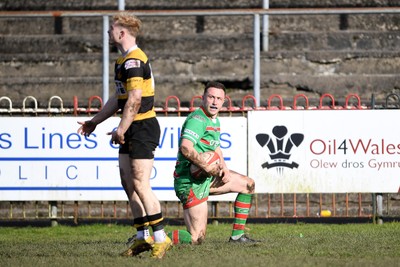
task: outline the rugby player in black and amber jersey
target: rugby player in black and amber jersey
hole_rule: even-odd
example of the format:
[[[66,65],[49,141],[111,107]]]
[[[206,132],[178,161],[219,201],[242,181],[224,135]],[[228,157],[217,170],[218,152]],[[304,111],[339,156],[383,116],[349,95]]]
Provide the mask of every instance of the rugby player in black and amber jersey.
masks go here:
[[[134,226],[137,230],[136,236],[128,249],[120,255],[127,256],[135,256],[150,249],[152,258],[162,258],[171,246],[173,241],[165,234],[160,203],[150,186],[150,177],[154,161],[155,149],[159,143],[160,133],[160,127],[154,109],[154,81],[149,61],[145,53],[137,46],[136,39],[140,31],[141,21],[128,13],[122,12],[114,16],[108,32],[110,44],[116,46],[121,53],[115,64],[115,75],[116,93],[107,102],[101,110],[90,121],[78,122],[81,126],[78,130],[79,134],[89,135],[94,131],[97,125],[115,114],[118,110],[122,111],[121,120],[116,130],[110,133],[112,143],[120,145],[119,154],[119,163],[121,182],[128,197],[134,219]],[[154,237],[150,236],[149,227],[153,230]]]

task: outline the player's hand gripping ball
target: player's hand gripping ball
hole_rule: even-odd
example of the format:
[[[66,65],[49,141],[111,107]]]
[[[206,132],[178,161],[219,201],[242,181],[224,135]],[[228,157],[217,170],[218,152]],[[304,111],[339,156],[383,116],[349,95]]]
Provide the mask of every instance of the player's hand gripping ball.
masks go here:
[[[208,165],[217,164],[221,163],[220,162],[220,159],[219,154],[213,151],[206,151],[208,152],[200,153],[200,156],[206,161]],[[199,179],[207,177],[208,175],[207,173],[196,165],[195,164],[191,164],[190,169],[191,176],[196,179]]]

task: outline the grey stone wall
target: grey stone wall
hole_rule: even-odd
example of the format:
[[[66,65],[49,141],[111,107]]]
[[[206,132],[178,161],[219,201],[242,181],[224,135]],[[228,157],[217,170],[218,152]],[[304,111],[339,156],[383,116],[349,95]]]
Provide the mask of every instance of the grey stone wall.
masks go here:
[[[265,105],[272,94],[280,94],[285,100],[285,105],[291,105],[294,95],[303,94],[317,102],[322,94],[330,93],[341,105],[348,94],[359,94],[365,104],[369,104],[372,96],[384,102],[386,95],[400,90],[400,14],[366,14],[362,15],[309,15],[269,16],[269,51],[261,52],[261,104]],[[49,98],[54,95],[62,97],[67,105],[72,103],[73,96],[77,96],[83,105],[91,95],[102,95],[102,17],[74,17],[52,18],[28,17],[4,18],[0,19],[0,96],[9,96],[15,106],[20,105],[24,97],[31,95],[37,98],[40,106],[46,106]],[[165,98],[170,95],[177,95],[185,106],[195,94],[201,94],[204,83],[210,80],[217,80],[225,83],[229,89],[229,95],[236,105],[240,105],[242,98],[248,94],[253,94],[253,16],[206,16],[158,17],[142,17],[144,25],[139,44],[151,59],[157,85],[157,105],[163,106]],[[104,1],[96,0],[50,1],[1,1],[0,10],[117,10],[117,0]],[[211,8],[260,8],[263,1],[205,1],[176,1],[172,0],[130,1],[126,0],[126,9],[188,9]],[[270,1],[270,8],[357,7],[388,7],[400,5],[400,1],[322,1],[305,1]],[[110,49],[110,72],[117,55],[115,49]],[[113,94],[112,73],[110,73],[110,94]]]

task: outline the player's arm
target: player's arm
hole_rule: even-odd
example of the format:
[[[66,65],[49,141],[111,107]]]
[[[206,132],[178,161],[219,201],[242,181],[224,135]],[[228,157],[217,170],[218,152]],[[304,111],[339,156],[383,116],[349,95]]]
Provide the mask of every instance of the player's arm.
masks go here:
[[[79,129],[78,128],[78,133],[84,135],[88,136],[95,130],[96,126],[115,114],[118,110],[118,101],[116,93],[115,95],[111,97],[97,114],[90,120],[82,122],[77,123],[81,125]]]
[[[208,165],[202,158],[195,148],[193,142],[188,139],[184,138],[182,138],[180,147],[180,151],[184,157],[188,159],[188,160],[202,169],[210,175],[214,176],[218,176],[220,171],[219,165]]]
[[[97,124],[99,124],[110,117],[114,115],[118,110],[118,101],[117,96],[115,93],[106,103],[103,107],[91,120],[93,122]]]
[[[138,112],[141,105],[142,91],[143,90],[136,89],[128,91],[128,98],[126,103],[124,107],[120,123],[115,131],[111,133],[112,137],[111,138],[112,142],[119,144],[121,144],[125,143],[124,136],[125,133],[133,122],[134,118]]]

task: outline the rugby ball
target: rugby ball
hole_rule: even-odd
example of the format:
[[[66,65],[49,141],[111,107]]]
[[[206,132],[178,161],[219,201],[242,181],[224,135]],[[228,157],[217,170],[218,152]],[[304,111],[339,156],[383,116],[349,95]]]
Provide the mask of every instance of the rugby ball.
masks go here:
[[[200,153],[200,156],[206,161],[208,165],[214,164],[218,164],[220,163],[220,159],[219,154],[213,151],[208,151],[206,152]],[[197,179],[199,178],[203,178],[207,177],[207,173],[205,172],[195,164],[191,164],[190,169],[190,173],[192,177]]]

